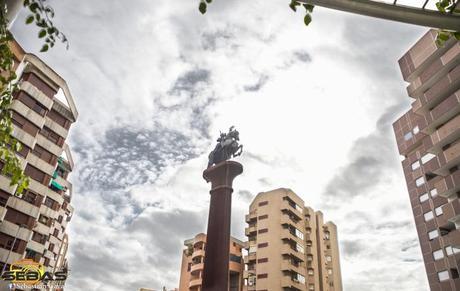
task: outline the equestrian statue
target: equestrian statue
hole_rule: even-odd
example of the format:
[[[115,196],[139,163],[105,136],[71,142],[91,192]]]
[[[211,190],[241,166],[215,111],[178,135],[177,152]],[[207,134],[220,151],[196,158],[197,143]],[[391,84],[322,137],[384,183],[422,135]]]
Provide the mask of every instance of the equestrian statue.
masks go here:
[[[213,151],[208,156],[209,160],[208,164],[208,168],[215,164],[217,164],[223,161],[228,160],[233,157],[241,156],[243,148],[243,145],[239,145],[239,132],[232,126],[231,126],[228,133],[224,133],[220,132],[220,136],[217,140],[217,143]]]

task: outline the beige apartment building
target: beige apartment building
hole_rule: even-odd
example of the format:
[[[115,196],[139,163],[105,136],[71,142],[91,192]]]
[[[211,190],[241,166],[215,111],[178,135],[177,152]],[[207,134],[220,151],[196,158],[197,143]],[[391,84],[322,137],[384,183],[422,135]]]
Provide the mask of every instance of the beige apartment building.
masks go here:
[[[452,38],[441,47],[436,46],[436,30],[430,30],[398,61],[404,80],[408,82],[407,92],[412,99],[411,108],[393,124],[399,152],[403,157],[402,165],[406,181],[429,283],[431,290],[460,290],[459,266],[460,256],[460,203],[459,199],[460,187],[460,42]]]
[[[247,226],[245,233],[248,239],[247,246],[248,254],[243,258],[247,268],[244,272],[244,285],[243,290],[249,291],[253,290],[262,291],[294,290],[341,291],[342,285],[337,233],[337,228],[333,222],[324,222],[322,213],[306,206],[303,200],[290,189],[281,188],[271,191],[259,193],[251,203],[249,209],[249,213],[246,217]]]
[[[11,46],[15,56],[15,67],[19,82],[19,90],[15,95],[11,107],[12,113],[13,135],[23,146],[21,151],[17,153],[26,175],[30,177],[30,187],[19,196],[14,196],[16,187],[10,187],[9,177],[0,176],[0,269],[22,259],[30,259],[44,265],[48,271],[53,271],[67,269],[66,255],[68,246],[68,238],[66,232],[67,225],[72,216],[73,209],[71,205],[72,185],[67,179],[74,166],[71,153],[66,141],[71,124],[76,121],[78,114],[70,92],[65,81],[37,56],[26,52],[14,41]]]
[[[206,234],[200,233],[193,238],[185,241],[184,244],[186,247],[183,251],[179,287],[179,291],[201,291],[205,252],[206,242]],[[242,251],[245,245],[242,241],[232,237],[229,249],[229,291],[242,291],[243,279],[244,264],[242,260]]]

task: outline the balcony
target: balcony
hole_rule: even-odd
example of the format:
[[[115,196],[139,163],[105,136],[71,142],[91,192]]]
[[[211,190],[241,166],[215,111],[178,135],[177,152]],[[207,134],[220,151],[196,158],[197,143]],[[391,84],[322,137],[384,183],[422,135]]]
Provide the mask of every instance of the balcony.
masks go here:
[[[432,159],[423,166],[426,173],[433,173],[437,175],[443,176],[447,176],[450,174],[449,170],[460,163],[460,142],[457,143],[450,146],[450,147],[439,153],[438,153],[436,157]]]
[[[15,196],[10,196],[6,205],[17,210],[34,218],[38,218],[39,212],[39,207],[33,205]]]
[[[257,230],[256,226],[250,226],[246,228],[245,229],[245,234],[246,236],[250,236],[256,234]]]
[[[27,132],[15,125],[13,125],[13,131],[12,136],[14,137],[21,142],[26,145],[30,148],[34,148],[35,144],[35,140],[34,136],[33,136]]]
[[[416,106],[412,106],[417,114],[422,114],[428,112],[429,108],[435,106],[447,97],[455,92],[458,88],[460,84],[460,65],[457,65],[455,68],[442,78],[436,82],[433,86],[426,91],[418,98],[419,102]]]
[[[255,211],[254,211],[249,214],[245,215],[245,219],[246,223],[250,224],[251,222],[255,222],[257,219],[257,215]]]
[[[247,254],[249,255],[244,256],[244,258],[243,259],[245,263],[250,263],[248,262],[255,261],[256,259],[256,253],[254,252],[252,253]]]
[[[64,138],[65,139],[67,138],[68,134],[69,131],[48,117],[45,117],[45,126],[49,128],[60,136]]]
[[[456,42],[455,41],[454,45],[439,58],[435,59],[428,67],[421,72],[415,80],[413,80],[407,88],[408,94],[410,96],[416,98],[424,92],[431,87],[437,82],[451,70],[457,66],[460,62],[460,43]]]
[[[429,111],[425,113],[422,113],[425,117],[427,124],[428,125],[420,130],[426,134],[430,134],[434,132],[438,126],[440,126],[456,116],[460,111],[460,90],[457,90],[456,92],[446,98],[440,103],[434,107]]]
[[[229,261],[229,270],[235,272],[240,273],[244,270],[243,269],[244,264],[238,263],[239,262]]]
[[[190,272],[192,275],[197,274],[201,271],[202,271],[204,267],[204,263],[200,262],[202,263],[193,264],[191,267]]]
[[[302,245],[304,245],[304,241],[300,238],[298,238],[295,234],[291,233],[290,229],[288,228],[280,230],[282,231],[281,232],[280,236],[282,238],[280,239],[287,240],[293,241]]]
[[[11,109],[17,112],[35,125],[40,128],[42,128],[45,122],[45,121],[44,117],[39,114],[26,105],[20,101],[16,99],[12,101],[11,108]]]
[[[202,249],[194,249],[192,255],[192,259],[196,258],[197,257],[204,257],[205,253],[206,252]]]
[[[459,139],[460,135],[460,115],[458,115],[452,119],[430,135],[431,147],[427,151],[434,153],[441,151],[444,146],[453,142],[458,139]]]
[[[443,197],[448,198],[455,193],[460,190],[460,171],[458,170],[453,173],[445,177],[439,181],[434,184],[434,186],[437,190],[438,194]]]
[[[247,279],[248,278],[252,275],[253,276],[255,276],[256,272],[256,270],[254,269],[252,270],[244,270],[243,273],[243,279]]]
[[[195,279],[191,279],[189,283],[189,288],[194,288],[198,287],[202,285],[202,280],[201,278],[197,278]]]
[[[302,212],[295,208],[295,205],[291,205],[288,200],[283,200],[282,204],[281,205],[281,209],[283,212],[293,216],[298,220],[302,220],[303,216]]]
[[[306,275],[305,270],[306,270],[305,266],[300,263],[296,266],[289,260],[283,260],[281,263],[281,270],[284,271],[293,271],[305,277]]]
[[[43,105],[48,109],[52,108],[53,100],[47,96],[30,82],[24,80],[20,82],[20,90],[24,91],[25,92],[30,96]]]
[[[298,260],[303,262],[304,260],[305,262],[305,254],[302,253],[294,249],[288,244],[283,244],[283,246],[281,248],[281,254],[283,255],[287,255],[295,257]]]
[[[284,276],[281,280],[281,287],[284,288],[290,288],[290,290],[305,290],[305,284],[303,284],[300,282],[296,280],[294,280],[289,276]]]

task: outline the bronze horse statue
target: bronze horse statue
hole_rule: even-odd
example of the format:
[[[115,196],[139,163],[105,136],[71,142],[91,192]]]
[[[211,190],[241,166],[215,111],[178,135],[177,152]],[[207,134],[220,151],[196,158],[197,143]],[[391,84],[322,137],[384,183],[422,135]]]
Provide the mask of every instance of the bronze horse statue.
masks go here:
[[[228,160],[233,157],[241,156],[243,148],[243,145],[239,145],[239,132],[231,126],[228,133],[220,133],[220,137],[217,139],[217,143],[213,151],[209,155],[208,168],[215,164],[217,164],[223,161]]]

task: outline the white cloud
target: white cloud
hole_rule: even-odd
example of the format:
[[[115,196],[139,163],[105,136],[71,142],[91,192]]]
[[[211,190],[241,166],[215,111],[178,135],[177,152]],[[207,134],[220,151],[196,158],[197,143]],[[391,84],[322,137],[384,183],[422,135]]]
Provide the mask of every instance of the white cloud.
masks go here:
[[[42,57],[68,81],[80,113],[79,119],[72,129],[71,140],[77,167],[72,177],[75,187],[73,202],[76,210],[70,229],[70,261],[72,272],[68,283],[71,290],[134,290],[140,287],[178,286],[182,241],[205,229],[209,187],[201,177],[207,156],[219,131],[236,124],[246,151],[240,160],[245,168],[243,175],[236,179],[231,233],[243,239],[244,217],[251,195],[278,187],[292,188],[310,205],[321,210],[338,225],[341,244],[343,280],[347,290],[423,290],[427,285],[409,203],[390,127],[389,111],[409,104],[396,61],[422,33],[423,29],[316,8],[310,27],[304,27],[301,12],[294,14],[288,7],[288,3],[259,1],[216,1],[210,5],[206,16],[199,15],[196,2],[152,1],[121,2],[85,0],[76,5],[65,1],[51,1],[57,13],[56,23],[71,41],[71,50],[65,51],[59,47]],[[32,31],[20,24],[23,15],[14,28],[15,35],[25,48],[33,51],[40,47]],[[354,167],[361,157],[365,159],[370,173],[381,175],[362,187]],[[327,192],[335,185],[341,185],[340,195],[332,196]],[[352,177],[355,183],[347,183],[346,177]]]

